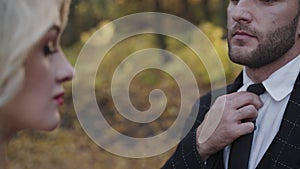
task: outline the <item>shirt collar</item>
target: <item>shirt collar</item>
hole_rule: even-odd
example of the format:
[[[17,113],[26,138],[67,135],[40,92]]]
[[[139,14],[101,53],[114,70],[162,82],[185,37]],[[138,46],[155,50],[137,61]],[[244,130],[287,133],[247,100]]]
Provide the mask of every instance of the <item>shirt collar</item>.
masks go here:
[[[294,84],[299,73],[300,67],[299,68],[300,62],[300,54],[299,56],[292,60],[287,64],[281,68],[270,75],[266,80],[262,82],[266,89],[266,90],[275,101],[280,101],[290,94],[293,89]],[[243,74],[243,81],[244,85],[243,86],[244,90],[250,85],[254,83],[248,76],[244,67]]]

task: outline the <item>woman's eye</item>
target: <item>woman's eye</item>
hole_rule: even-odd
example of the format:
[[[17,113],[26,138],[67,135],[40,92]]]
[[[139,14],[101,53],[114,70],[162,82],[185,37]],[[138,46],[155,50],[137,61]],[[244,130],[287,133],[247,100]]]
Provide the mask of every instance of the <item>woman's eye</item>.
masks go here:
[[[261,0],[262,2],[267,3],[272,3],[276,1],[277,0]]]
[[[50,55],[55,53],[59,51],[58,50],[55,46],[54,42],[53,41],[49,41],[47,45],[45,47],[44,45],[43,51],[45,55]]]
[[[239,1],[240,0],[231,0],[231,4],[232,3],[236,5]]]

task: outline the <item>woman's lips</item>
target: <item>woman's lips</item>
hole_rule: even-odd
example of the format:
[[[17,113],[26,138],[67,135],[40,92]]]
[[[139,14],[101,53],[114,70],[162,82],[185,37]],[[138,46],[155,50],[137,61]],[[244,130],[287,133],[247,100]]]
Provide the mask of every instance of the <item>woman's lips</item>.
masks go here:
[[[63,92],[59,94],[54,97],[54,99],[58,104],[59,105],[63,105],[64,103],[64,98],[63,100],[64,93]]]

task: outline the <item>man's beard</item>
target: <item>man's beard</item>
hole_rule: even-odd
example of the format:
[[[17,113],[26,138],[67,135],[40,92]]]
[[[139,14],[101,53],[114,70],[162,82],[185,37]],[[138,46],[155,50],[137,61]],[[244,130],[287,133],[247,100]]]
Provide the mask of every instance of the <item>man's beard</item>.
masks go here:
[[[228,39],[229,51],[229,57],[233,62],[247,66],[251,68],[258,68],[273,62],[275,61],[285,54],[291,49],[295,42],[295,38],[299,16],[300,15],[296,15],[296,16],[290,23],[285,26],[278,28],[275,30],[266,34],[266,36],[262,36],[262,34],[245,26],[238,23],[229,33],[236,32],[236,30],[243,30],[248,32],[258,37],[264,37],[264,41],[260,44],[252,51],[247,53],[237,52],[233,51],[229,40]]]

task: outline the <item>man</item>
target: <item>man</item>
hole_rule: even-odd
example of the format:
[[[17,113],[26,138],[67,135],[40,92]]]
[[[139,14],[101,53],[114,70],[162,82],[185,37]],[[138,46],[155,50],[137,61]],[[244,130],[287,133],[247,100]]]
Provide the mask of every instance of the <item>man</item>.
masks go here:
[[[299,0],[231,0],[227,10],[228,19],[227,24],[228,31],[229,57],[234,62],[245,66],[243,71],[232,85],[227,86],[227,94],[218,97],[211,106],[211,98],[210,93],[200,99],[197,119],[189,134],[181,141],[172,157],[167,161],[163,168],[190,169],[212,168],[223,169],[237,169],[248,168],[269,169],[300,168],[300,78],[299,74],[300,66],[300,41]],[[245,91],[252,83],[262,83],[266,91],[260,95]],[[239,153],[235,153],[235,147],[242,137],[252,136],[249,146],[244,141]],[[247,154],[246,147],[250,147],[249,154],[246,161],[246,167],[237,167],[232,163],[244,163],[238,158]]]

